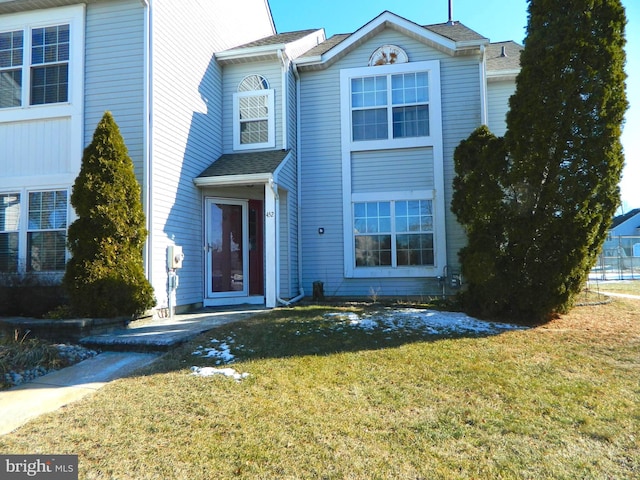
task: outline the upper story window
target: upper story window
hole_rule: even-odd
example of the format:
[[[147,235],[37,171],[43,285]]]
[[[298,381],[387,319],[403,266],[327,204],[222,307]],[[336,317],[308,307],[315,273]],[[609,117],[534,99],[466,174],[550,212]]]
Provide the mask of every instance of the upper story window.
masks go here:
[[[275,148],[275,109],[274,90],[269,88],[267,80],[262,75],[250,75],[241,81],[233,98],[234,122],[234,150],[262,148]]]
[[[68,98],[69,50],[69,25],[60,25],[43,28],[32,29],[31,55],[30,100],[31,105],[66,102]]]
[[[423,71],[406,73],[369,76],[351,78],[351,115],[352,141],[380,140],[415,137],[429,137],[429,94],[428,73]]]
[[[69,97],[70,24],[60,24],[51,26],[0,32],[0,108],[5,108],[67,102]]]
[[[351,151],[396,148],[408,148],[434,145],[438,140],[441,130],[440,93],[440,67],[438,61],[421,61],[419,62],[393,63],[372,66],[343,69],[340,73],[341,103],[341,125],[343,145]]]
[[[22,88],[22,72],[24,53],[23,31],[19,30],[20,31],[0,32],[0,108],[15,107],[21,106]]]

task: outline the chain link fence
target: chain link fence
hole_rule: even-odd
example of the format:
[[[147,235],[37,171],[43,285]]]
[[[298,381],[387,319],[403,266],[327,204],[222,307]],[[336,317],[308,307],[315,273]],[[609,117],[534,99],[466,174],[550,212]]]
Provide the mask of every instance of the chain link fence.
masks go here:
[[[598,262],[591,272],[590,278],[604,280],[636,280],[640,279],[640,236],[609,236],[604,244],[602,252],[598,258]]]

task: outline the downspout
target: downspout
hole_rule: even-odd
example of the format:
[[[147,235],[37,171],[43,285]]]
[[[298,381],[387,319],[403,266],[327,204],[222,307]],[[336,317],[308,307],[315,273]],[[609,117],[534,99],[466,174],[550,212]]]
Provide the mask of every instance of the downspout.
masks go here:
[[[296,160],[297,188],[296,192],[297,200],[297,230],[298,276],[298,281],[299,295],[286,302],[278,298],[286,307],[304,298],[305,294],[303,286],[302,275],[303,270],[302,261],[302,230],[301,191],[301,183],[300,140],[300,100],[301,96],[300,89],[300,77],[295,64],[292,70],[296,80]]]
[[[288,150],[288,114],[287,116],[288,92],[287,69],[288,59],[286,59],[282,49],[277,49],[277,55],[282,64],[282,79],[281,77],[282,86],[282,150]]]
[[[481,60],[479,65],[480,73],[480,87],[481,103],[480,107],[481,109],[480,113],[481,117],[481,125],[488,125],[488,107],[487,103],[488,101],[486,69],[486,48],[483,44],[480,47]]]
[[[144,57],[143,87],[144,91],[143,114],[143,201],[147,232],[148,232],[146,245],[144,251],[144,259],[145,277],[152,283],[152,263],[151,265],[153,236],[153,227],[151,205],[151,89],[151,21],[150,0],[141,0],[144,10]]]

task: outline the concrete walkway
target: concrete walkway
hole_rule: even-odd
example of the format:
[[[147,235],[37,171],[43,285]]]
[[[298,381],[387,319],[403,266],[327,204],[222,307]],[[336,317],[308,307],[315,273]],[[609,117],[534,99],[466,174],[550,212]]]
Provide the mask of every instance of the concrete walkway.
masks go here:
[[[65,405],[81,399],[87,395],[96,391],[110,381],[127,375],[138,369],[151,363],[158,357],[159,353],[112,352],[105,352],[69,367],[38,378],[31,382],[0,392],[0,436],[9,433],[34,418],[46,413],[54,411]]]
[[[243,310],[208,311],[192,314],[177,315],[172,319],[160,319],[144,322],[134,322],[127,328],[104,334],[83,338],[80,343],[104,351],[96,356],[64,369],[42,376],[31,382],[0,392],[0,435],[10,433],[32,419],[80,399],[96,391],[112,380],[124,377],[152,363],[165,351],[198,335],[217,326],[249,318],[263,310],[251,308]]]

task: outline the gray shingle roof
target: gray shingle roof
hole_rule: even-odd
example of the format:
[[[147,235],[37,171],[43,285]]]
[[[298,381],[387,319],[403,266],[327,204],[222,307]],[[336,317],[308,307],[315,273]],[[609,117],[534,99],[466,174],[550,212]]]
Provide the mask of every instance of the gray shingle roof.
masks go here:
[[[444,23],[429,25],[425,25],[422,27],[444,37],[456,42],[466,41],[483,40],[486,38],[483,36],[459,22],[455,22],[451,23]]]
[[[487,71],[516,70],[520,68],[520,55],[524,47],[513,41],[507,41],[505,42],[500,42],[492,43],[488,46],[486,51]]]
[[[446,23],[421,26],[425,29],[442,36],[450,40],[457,42],[481,40],[486,38],[459,22],[456,22],[452,24]],[[353,34],[336,34],[317,46],[304,53],[301,57],[311,57],[323,55],[337,45]]]
[[[277,34],[266,37],[241,45],[228,50],[229,51],[240,49],[273,45],[279,45],[294,42],[318,30],[319,29],[307,29],[298,31],[282,33]]]
[[[223,154],[197,177],[201,178],[222,176],[255,174],[268,173],[273,173],[287,156],[290,150],[277,150],[273,151],[253,152],[244,153]]]
[[[637,215],[640,214],[640,208],[638,208],[630,211],[625,214],[621,215],[619,215],[613,218],[612,223],[610,227],[612,229],[616,227]],[[640,227],[640,223],[638,226]]]

